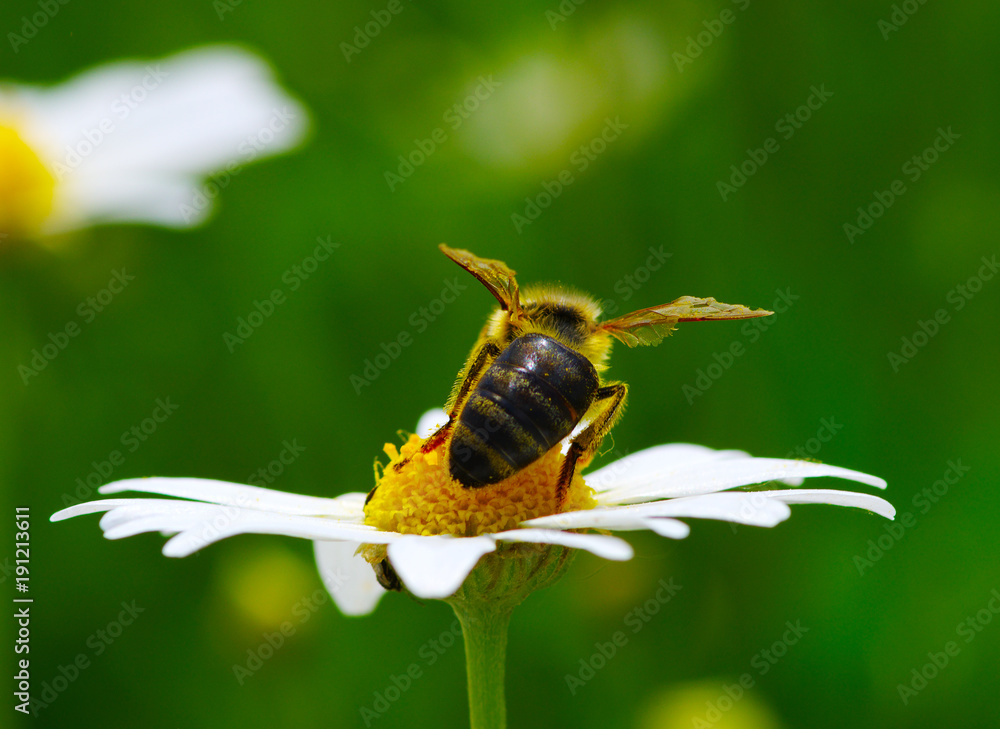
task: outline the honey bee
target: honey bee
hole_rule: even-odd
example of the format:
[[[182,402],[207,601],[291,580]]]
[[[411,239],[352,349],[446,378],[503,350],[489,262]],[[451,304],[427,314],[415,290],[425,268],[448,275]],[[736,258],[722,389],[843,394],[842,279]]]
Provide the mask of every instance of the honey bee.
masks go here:
[[[420,446],[425,453],[447,444],[450,476],[467,488],[477,489],[505,480],[536,461],[586,423],[570,440],[556,487],[560,504],[580,461],[588,462],[622,413],[629,389],[623,382],[604,382],[601,373],[606,369],[613,338],[630,347],[659,344],[680,322],[751,318],[771,315],[770,311],[720,303],[713,298],[682,297],[670,303],[640,310],[602,322],[599,304],[590,296],[554,285],[536,286],[520,291],[513,271],[500,261],[480,258],[467,251],[440,246],[443,253],[482,283],[500,304],[489,318],[455,384],[445,409],[449,419]],[[406,463],[394,464],[398,471]]]

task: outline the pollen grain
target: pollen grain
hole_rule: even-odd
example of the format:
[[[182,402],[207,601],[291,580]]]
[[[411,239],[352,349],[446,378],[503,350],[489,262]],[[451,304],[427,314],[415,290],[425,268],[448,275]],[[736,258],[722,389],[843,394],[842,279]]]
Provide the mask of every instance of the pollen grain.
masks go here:
[[[561,505],[558,501],[557,486],[564,457],[558,448],[553,448],[540,459],[504,481],[477,489],[467,488],[450,477],[446,442],[433,451],[422,453],[419,448],[423,440],[412,434],[397,453],[395,446],[387,444],[385,450],[392,460],[382,471],[375,491],[365,508],[365,523],[383,530],[407,534],[469,536],[515,529],[525,520],[561,512],[594,508],[596,504],[593,491],[577,472]],[[399,471],[393,466],[405,460]]]

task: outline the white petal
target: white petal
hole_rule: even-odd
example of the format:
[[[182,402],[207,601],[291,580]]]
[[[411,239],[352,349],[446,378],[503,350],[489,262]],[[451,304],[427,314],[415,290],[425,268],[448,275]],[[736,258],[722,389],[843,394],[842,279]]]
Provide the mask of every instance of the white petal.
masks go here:
[[[55,522],[65,520],[80,515],[109,511],[117,507],[129,505],[135,503],[136,499],[107,499],[105,500],[81,503],[63,509],[55,513],[50,516],[50,521]]]
[[[397,539],[400,535],[382,531],[363,525],[340,522],[326,517],[287,515],[240,509],[236,507],[214,507],[228,512],[211,520],[200,520],[172,538],[164,545],[163,554],[170,557],[185,557],[213,543],[238,534],[249,533],[282,535],[317,540],[339,540],[380,544],[385,544]],[[172,531],[178,520],[170,519],[166,529],[156,526],[153,518],[149,518],[142,531]]]
[[[564,456],[568,453],[571,443],[576,437],[578,435],[591,424],[593,418],[588,418],[584,417],[573,429],[570,434],[561,440],[559,444],[560,450]]]
[[[767,498],[751,492],[738,492],[736,493],[715,493],[676,499],[644,505],[651,507],[662,504],[658,514],[665,516],[711,519],[764,527],[772,527],[789,518],[791,512],[787,505],[782,502]]]
[[[631,546],[625,541],[614,536],[591,534],[582,534],[551,529],[537,529],[531,528],[506,531],[491,535],[495,540],[504,541],[553,544],[578,549],[583,549],[605,559],[617,561],[623,561],[631,559],[634,553]]]
[[[788,518],[791,512],[787,505],[780,501],[762,496],[752,492],[738,492],[736,493],[715,493],[636,505],[628,508],[647,517],[667,516],[677,518],[698,518],[719,520],[764,527],[772,527]]]
[[[415,596],[427,599],[443,599],[453,594],[462,584],[482,556],[495,550],[495,541],[486,537],[459,538],[444,536],[429,536],[405,535],[388,545],[388,556],[391,564],[402,581]]]
[[[219,46],[191,50],[162,60],[118,62],[101,66],[50,89],[18,88],[14,102],[24,115],[30,144],[40,152],[58,176],[56,208],[50,228],[63,230],[91,222],[138,220],[180,227],[195,225],[211,207],[211,200],[196,197],[205,176],[288,150],[301,142],[309,123],[307,110],[278,86],[268,65],[255,55],[237,47]]]
[[[187,502],[187,506],[176,507],[171,510],[152,514],[148,513],[142,514],[130,507],[122,507],[107,513],[101,523],[105,538],[113,541],[145,533],[159,532],[165,535],[174,535],[187,530],[199,530],[205,533],[213,533],[211,525],[215,518],[222,520],[226,518],[222,507],[191,502]]]
[[[340,610],[346,615],[364,615],[372,612],[385,591],[378,582],[372,566],[362,557],[356,553],[360,544],[355,542],[331,541],[314,541],[314,548],[317,564],[322,580]]]
[[[533,519],[523,522],[524,526],[557,529],[601,529],[627,531],[644,530],[651,530],[662,536],[679,539],[687,536],[690,531],[688,525],[674,519],[659,519],[651,520],[643,511],[644,505],[618,507],[599,507],[594,509],[566,512]]]
[[[442,426],[448,422],[448,415],[442,408],[435,408],[428,411],[421,416],[417,424],[416,433],[420,438],[426,438],[435,432]]]
[[[887,501],[879,497],[861,493],[834,490],[812,489],[794,489],[757,492],[759,494],[790,504],[800,504],[815,503],[845,506],[860,508],[873,512],[889,519],[894,519],[896,512],[895,507]]]
[[[645,483],[637,482],[621,488],[615,488],[598,495],[598,503],[611,504],[633,503],[672,497],[711,493],[728,489],[775,480],[829,476],[856,481],[880,488],[885,488],[886,484],[882,479],[859,472],[824,464],[795,460],[760,458],[735,458],[712,461],[682,468],[650,478]]]
[[[365,493],[351,493],[332,498],[313,497],[212,479],[151,477],[128,479],[110,483],[101,487],[99,493],[110,494],[132,491],[158,494],[224,505],[228,505],[279,513],[325,516],[360,523],[364,520],[363,507]]]
[[[678,443],[651,447],[626,456],[605,466],[598,470],[585,476],[586,483],[599,492],[604,492],[613,489],[622,489],[658,481],[669,476],[671,472],[675,470],[718,460],[726,460],[738,458],[750,458],[749,454],[736,450],[719,451],[701,445]]]
[[[130,499],[113,499],[94,503],[122,502],[120,505],[107,511],[98,523],[107,536],[108,531],[125,524],[149,517],[166,517],[178,519],[182,518],[192,521],[198,519],[210,519],[219,514],[225,513],[223,508],[215,505],[198,502],[169,499],[155,499],[134,498]],[[159,531],[177,532],[181,529],[160,529]]]
[[[162,59],[109,63],[36,95],[33,102],[36,114],[62,148],[85,138],[84,134],[102,125],[110,129],[76,169],[152,170],[200,174],[220,170],[230,161],[243,162],[289,148],[300,140],[309,120],[304,109],[276,84],[271,69],[260,57],[232,45],[198,48]],[[287,121],[258,139],[278,112]]]
[[[52,219],[46,223],[46,233],[53,234],[67,232],[95,223],[147,223],[176,228],[195,226],[204,221],[212,210],[211,204],[192,206],[191,201],[197,195],[202,182],[197,178],[172,176],[163,173],[145,172],[135,174],[114,176],[97,174],[75,177],[60,188],[61,199]]]
[[[750,492],[708,494],[622,506],[602,507],[553,515],[525,522],[530,525],[543,525],[560,528],[598,528],[631,530],[650,527],[647,520],[658,517],[681,517],[717,519],[761,526],[772,526],[789,517],[790,509],[782,502]],[[681,532],[675,527],[661,525],[666,532]],[[663,536],[673,536],[669,533]]]
[[[690,534],[690,527],[685,523],[672,518],[650,518],[642,520],[647,528],[660,536],[675,539],[684,539]]]
[[[194,501],[165,499],[110,499],[70,507],[52,516],[56,520],[96,511],[108,511],[100,522],[107,539],[118,539],[146,532],[160,532],[177,534],[164,545],[163,552],[166,556],[183,557],[219,540],[242,533],[276,534],[318,540],[340,540],[378,544],[389,543],[402,535],[380,531],[364,524],[322,516],[311,516],[277,513],[245,508]]]
[[[523,526],[532,528],[555,529],[563,530],[570,529],[587,529],[632,530],[645,529],[642,515],[634,512],[635,507],[598,507],[593,509],[565,512],[532,519],[522,522]]]

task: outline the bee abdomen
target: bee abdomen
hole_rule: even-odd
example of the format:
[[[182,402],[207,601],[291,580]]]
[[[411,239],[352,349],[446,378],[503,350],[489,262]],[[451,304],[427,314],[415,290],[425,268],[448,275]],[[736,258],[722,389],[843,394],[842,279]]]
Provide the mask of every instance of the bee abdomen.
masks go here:
[[[529,334],[512,341],[485,373],[463,408],[450,445],[451,476],[467,487],[479,487],[504,480],[538,459],[573,431],[592,401],[600,382],[593,365],[579,353],[542,334]]]

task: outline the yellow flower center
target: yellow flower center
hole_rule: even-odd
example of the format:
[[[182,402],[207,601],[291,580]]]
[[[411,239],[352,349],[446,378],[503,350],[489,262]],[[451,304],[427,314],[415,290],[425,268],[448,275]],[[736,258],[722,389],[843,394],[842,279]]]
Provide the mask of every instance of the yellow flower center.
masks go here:
[[[35,153],[24,141],[15,129],[0,125],[0,234],[23,235],[37,233],[42,224],[51,212],[54,198],[55,178]]]
[[[450,477],[446,442],[428,454],[419,451],[423,440],[412,434],[399,451],[394,444],[386,444],[384,449],[391,461],[377,477],[377,488],[365,508],[365,523],[383,530],[409,534],[472,536],[518,528],[522,521],[559,512],[595,508],[594,493],[579,474],[580,464],[562,503],[559,503],[556,486],[565,456],[555,447],[537,461],[504,481],[479,488],[467,488]],[[397,472],[395,465],[406,460],[405,464]]]

